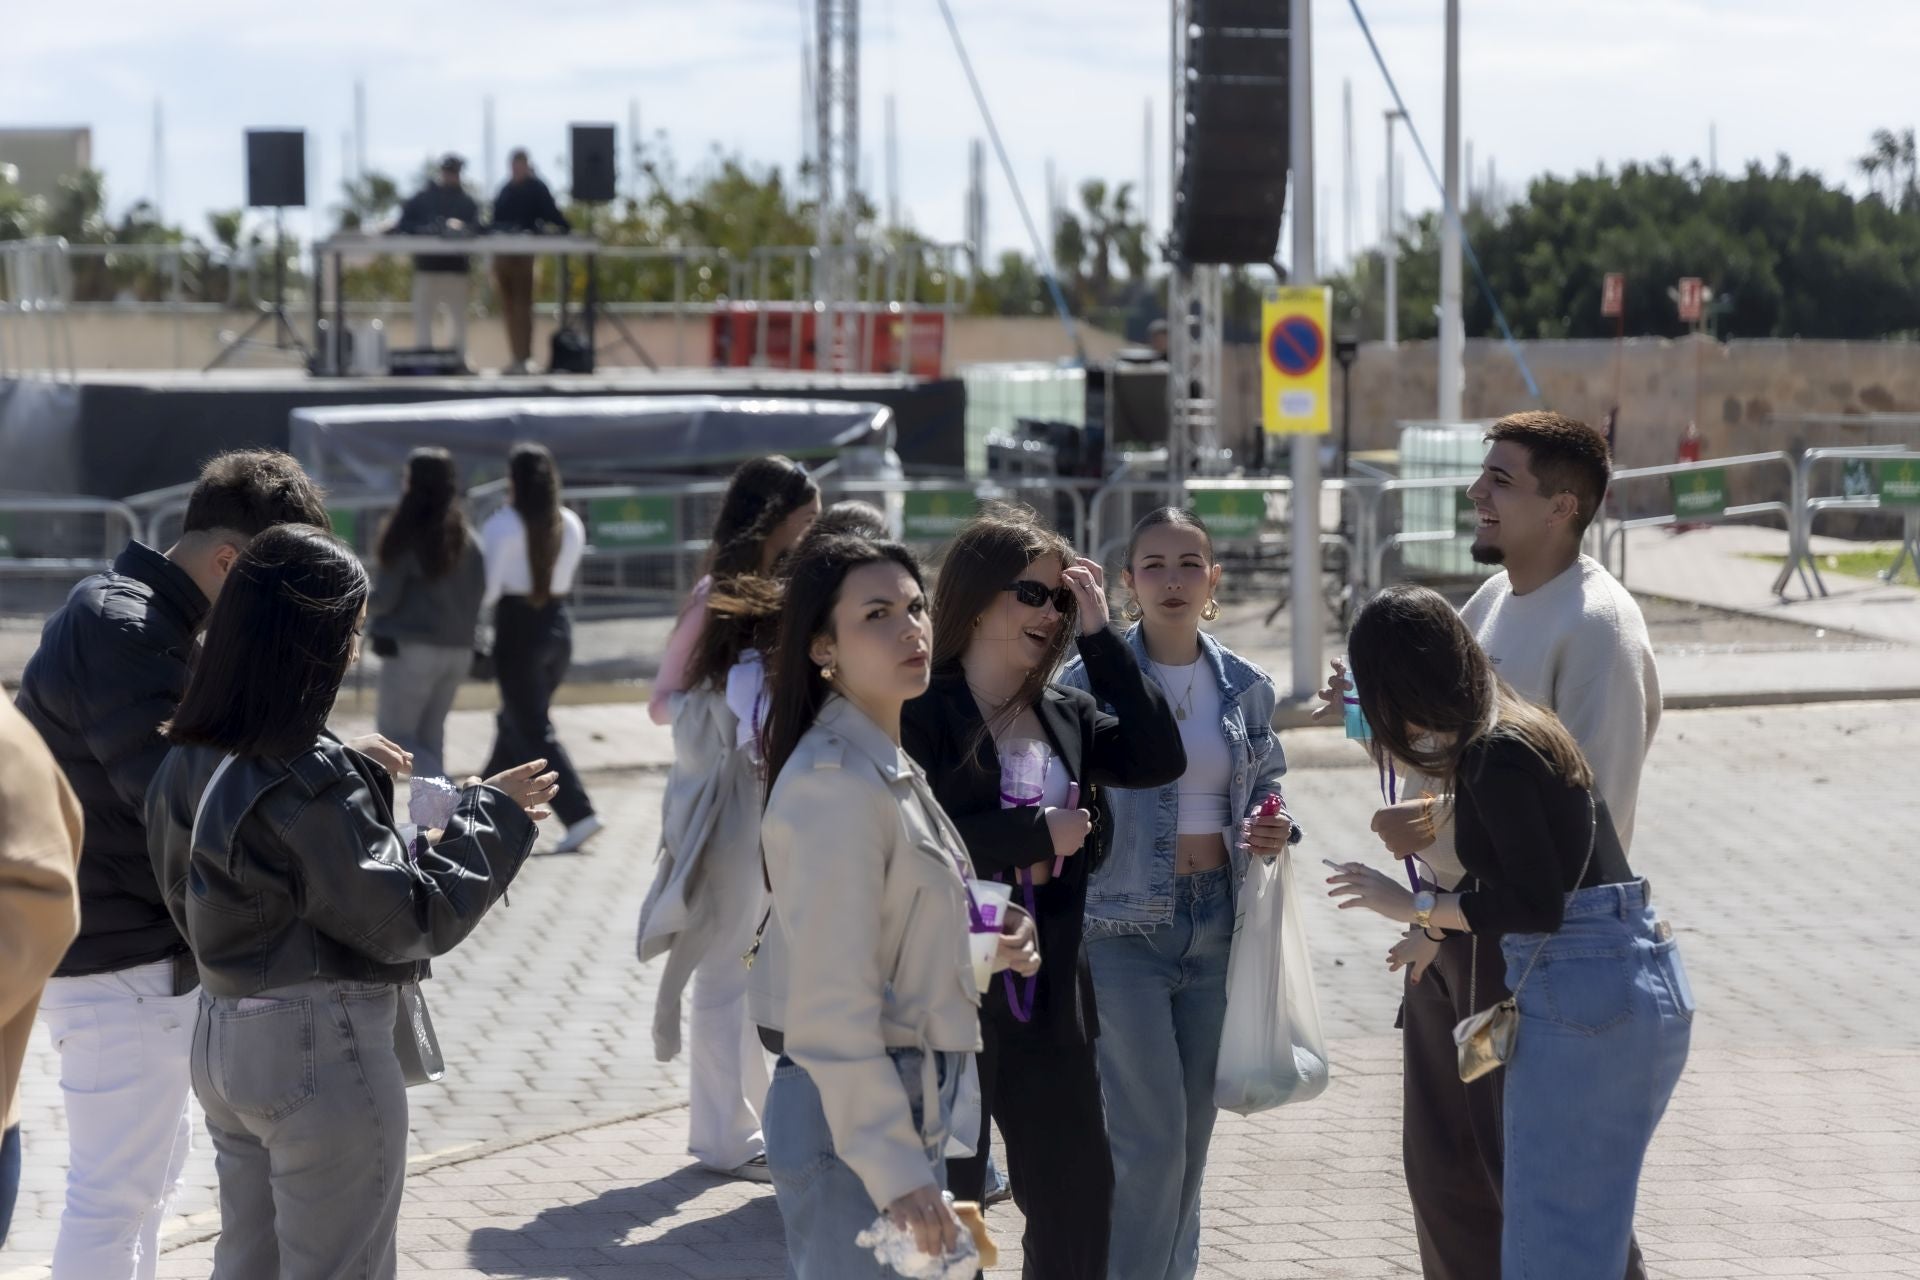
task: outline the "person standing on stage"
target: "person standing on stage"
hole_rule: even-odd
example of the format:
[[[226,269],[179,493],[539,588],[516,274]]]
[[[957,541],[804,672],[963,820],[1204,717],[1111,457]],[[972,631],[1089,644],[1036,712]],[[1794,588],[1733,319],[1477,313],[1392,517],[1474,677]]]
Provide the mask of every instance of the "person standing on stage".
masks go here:
[[[433,348],[433,326],[436,312],[443,307],[450,313],[452,328],[451,349],[465,359],[467,312],[469,297],[469,258],[465,254],[417,255],[414,259],[413,305],[417,348]],[[395,229],[399,234],[451,236],[471,235],[479,231],[480,213],[476,200],[464,190],[461,178],[464,162],[460,155],[449,153],[441,161],[437,179],[406,201]]]
[[[556,203],[550,188],[534,173],[527,150],[518,147],[509,155],[510,177],[493,202],[491,229],[496,234],[540,234],[570,231],[570,224]],[[511,354],[505,373],[516,375],[528,373],[532,349],[534,259],[526,255],[503,255],[495,257],[493,265],[500,310],[506,327]]]

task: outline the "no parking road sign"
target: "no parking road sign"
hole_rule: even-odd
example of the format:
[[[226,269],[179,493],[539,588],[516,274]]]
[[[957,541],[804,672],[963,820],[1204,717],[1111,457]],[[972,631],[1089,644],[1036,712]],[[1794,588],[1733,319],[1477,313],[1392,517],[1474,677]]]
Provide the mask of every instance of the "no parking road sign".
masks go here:
[[[1331,291],[1324,287],[1290,287],[1270,290],[1263,304],[1262,343],[1262,423],[1268,434],[1327,434],[1331,427],[1328,354],[1330,345]]]

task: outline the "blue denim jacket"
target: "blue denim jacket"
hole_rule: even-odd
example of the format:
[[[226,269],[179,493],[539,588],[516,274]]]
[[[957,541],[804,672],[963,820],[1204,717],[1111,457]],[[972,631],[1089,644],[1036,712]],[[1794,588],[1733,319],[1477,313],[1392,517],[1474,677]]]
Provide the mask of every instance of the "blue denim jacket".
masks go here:
[[[1177,781],[1153,790],[1107,789],[1113,824],[1109,854],[1089,882],[1085,915],[1087,937],[1144,932],[1170,923],[1173,917],[1179,799]],[[1277,696],[1270,676],[1201,632],[1202,656],[1213,670],[1221,695],[1222,727],[1233,761],[1230,797],[1231,812],[1245,817],[1269,791],[1276,791],[1286,770],[1284,755],[1271,725]],[[1140,667],[1152,678],[1143,634],[1137,624],[1125,637]],[[1058,682],[1081,689],[1090,687],[1077,656],[1062,673]],[[1248,854],[1230,841],[1230,852],[1236,886],[1245,874]]]

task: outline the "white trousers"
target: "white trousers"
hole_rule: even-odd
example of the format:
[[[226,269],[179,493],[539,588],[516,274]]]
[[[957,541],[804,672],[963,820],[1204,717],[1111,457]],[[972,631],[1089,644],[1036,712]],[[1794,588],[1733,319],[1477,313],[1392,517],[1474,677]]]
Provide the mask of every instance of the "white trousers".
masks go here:
[[[452,328],[450,349],[466,357],[468,306],[470,295],[469,275],[465,272],[428,272],[416,270],[413,276],[413,302],[416,348],[433,348],[433,330],[436,312],[443,307],[449,312]]]
[[[167,960],[114,973],[50,979],[38,1013],[58,1051],[69,1141],[69,1163],[65,1204],[52,1265],[53,1280],[152,1280],[156,1273],[159,1228],[178,1189],[191,1144],[190,1055],[199,995],[172,996],[173,962]]]
[[[760,1120],[770,1081],[767,1058],[747,1011],[748,972],[743,960],[759,923],[759,913],[735,936],[722,938],[693,973],[689,1000],[690,1154],[707,1167],[723,1172],[737,1168],[764,1152]]]

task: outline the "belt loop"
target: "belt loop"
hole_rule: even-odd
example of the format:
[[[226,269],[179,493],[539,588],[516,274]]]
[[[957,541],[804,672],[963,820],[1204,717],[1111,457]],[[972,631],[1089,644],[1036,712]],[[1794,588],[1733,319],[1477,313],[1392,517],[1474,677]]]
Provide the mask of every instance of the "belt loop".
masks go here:
[[[1619,885],[1614,887],[1614,895],[1616,902],[1616,910],[1619,918],[1624,921],[1630,918],[1632,913],[1630,901],[1632,885]]]

